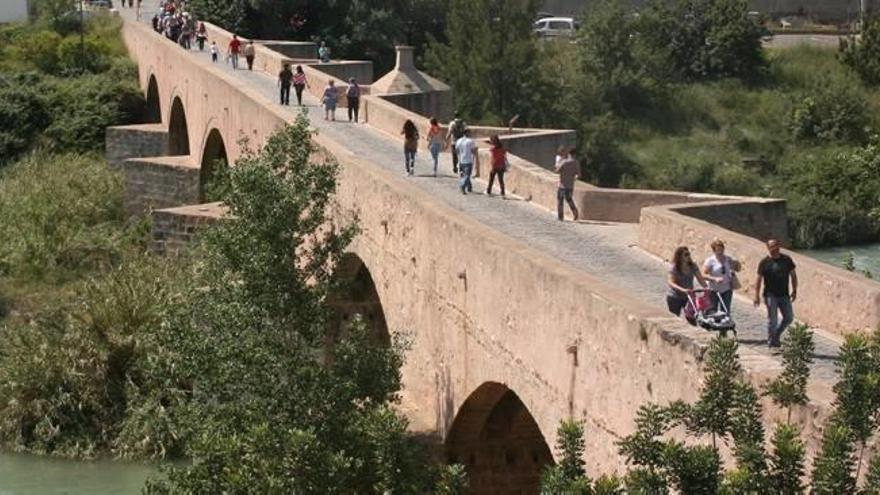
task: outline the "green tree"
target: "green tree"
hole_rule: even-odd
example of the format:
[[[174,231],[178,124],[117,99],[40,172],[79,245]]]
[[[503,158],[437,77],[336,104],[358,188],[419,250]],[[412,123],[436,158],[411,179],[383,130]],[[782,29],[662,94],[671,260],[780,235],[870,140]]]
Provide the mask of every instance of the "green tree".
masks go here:
[[[801,481],[805,473],[805,448],[796,426],[786,423],[782,423],[777,426],[771,441],[772,449],[769,458],[768,482],[772,493],[791,495],[801,494],[805,491]]]
[[[864,487],[860,493],[863,495],[880,495],[880,454],[875,453],[870,462],[866,475]]]
[[[434,491],[435,495],[465,495],[468,493],[469,485],[465,466],[460,464],[451,464],[443,467],[438,478]]]
[[[814,462],[812,474],[811,493],[818,495],[836,495],[846,493],[854,493],[856,486],[856,478],[852,475],[855,463],[855,454],[854,435],[852,430],[844,421],[838,422],[835,417],[826,426],[820,451]]]
[[[864,24],[860,33],[845,38],[841,38],[839,46],[839,59],[862,79],[866,84],[874,86],[880,83],[880,19],[876,16],[869,16],[864,19]]]
[[[792,407],[796,405],[806,405],[808,399],[806,391],[810,372],[810,366],[813,360],[812,355],[815,349],[813,338],[813,333],[806,325],[798,323],[789,329],[789,338],[783,343],[782,352],[783,372],[765,386],[765,395],[770,396],[775,404],[787,409],[787,416],[790,423]]]
[[[641,45],[641,38],[638,34],[638,21],[621,3],[605,0],[585,13],[578,34],[577,54],[581,72],[584,79],[578,88],[582,94],[584,109],[590,115],[596,115],[609,110],[619,114],[627,114],[651,104],[652,97],[658,92],[660,82],[649,76],[649,68],[645,61],[645,50]]]
[[[766,491],[767,461],[764,446],[765,433],[762,421],[763,411],[756,391],[749,383],[740,382],[735,385],[734,400],[731,408],[730,433],[734,441],[733,452],[739,470],[743,475],[743,479],[737,484],[741,493],[758,493]]]
[[[665,461],[671,483],[679,493],[684,493],[698,495],[714,495],[718,493],[721,483],[722,463],[717,449],[709,446],[686,446],[680,443],[671,441],[666,444],[664,451]]]
[[[191,0],[189,8],[196,18],[219,26],[231,32],[251,38],[257,34],[249,21],[251,12],[248,0]]]
[[[395,336],[390,347],[379,344],[360,321],[337,337],[331,350],[324,347],[329,308],[325,301],[338,284],[332,272],[356,231],[354,220],[333,208],[338,165],[330,159],[316,164],[306,118],[302,115],[294,124],[276,132],[258,154],[248,152],[230,169],[224,203],[230,212],[227,218],[204,232],[199,255],[203,262],[195,267],[194,282],[199,288],[186,303],[176,307],[155,339],[165,352],[190,398],[180,409],[181,421],[189,427],[189,455],[195,460],[190,466],[170,468],[167,479],[150,484],[150,493],[206,492],[217,493],[419,493],[428,491],[431,473],[425,453],[406,433],[407,422],[391,408],[398,396],[405,343]],[[332,350],[332,360],[323,358]]]
[[[748,16],[749,6],[746,0],[678,0],[672,5],[656,0],[651,2],[640,18],[640,32],[653,51],[664,58],[677,76],[685,80],[708,80],[727,77],[753,79],[761,74],[766,64],[761,42],[761,27]]]
[[[734,339],[718,337],[710,342],[706,360],[706,375],[699,400],[690,408],[686,422],[689,429],[698,434],[711,434],[713,448],[716,448],[716,437],[724,437],[731,430],[731,412],[736,399],[738,375],[743,371],[737,355],[738,345]]]
[[[877,365],[876,347],[865,337],[859,334],[851,334],[846,336],[844,343],[841,347],[837,365],[840,371],[840,380],[834,385],[836,414],[841,422],[846,426],[854,441],[859,444],[856,472],[856,478],[860,470],[865,447],[877,424],[877,413],[880,406],[880,369]]]
[[[520,115],[519,125],[529,125],[543,110],[534,95],[544,94],[540,86],[546,83],[542,74],[522,68],[537,67],[539,54],[532,24],[539,3],[535,0],[452,0],[448,18],[446,35],[448,43],[432,42],[425,56],[428,69],[455,88],[456,105],[466,118],[496,123],[505,122],[515,115]]]
[[[557,454],[560,459],[559,463],[544,470],[541,479],[541,493],[569,493],[573,495],[592,495],[591,482],[585,471],[583,458],[585,450],[584,431],[582,423],[574,420],[563,420],[557,430]]]

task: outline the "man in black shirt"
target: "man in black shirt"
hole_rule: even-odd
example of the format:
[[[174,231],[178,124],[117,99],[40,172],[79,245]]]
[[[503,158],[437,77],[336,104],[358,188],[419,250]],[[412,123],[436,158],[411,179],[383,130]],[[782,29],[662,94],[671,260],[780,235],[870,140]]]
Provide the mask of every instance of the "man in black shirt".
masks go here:
[[[292,80],[294,76],[290,68],[290,64],[284,62],[283,66],[283,70],[279,73],[278,84],[280,87],[280,104],[289,106],[290,90]]]
[[[764,286],[763,296],[768,312],[768,346],[772,348],[779,347],[781,334],[793,320],[793,312],[792,303],[796,300],[797,294],[798,281],[793,260],[787,255],[780,253],[780,247],[778,241],[772,239],[766,242],[769,254],[759,263],[757,271],[758,278],[755,286],[754,305],[759,307],[762,282]],[[778,314],[782,313],[782,321],[777,324]],[[789,292],[789,280],[791,284],[791,292]]]

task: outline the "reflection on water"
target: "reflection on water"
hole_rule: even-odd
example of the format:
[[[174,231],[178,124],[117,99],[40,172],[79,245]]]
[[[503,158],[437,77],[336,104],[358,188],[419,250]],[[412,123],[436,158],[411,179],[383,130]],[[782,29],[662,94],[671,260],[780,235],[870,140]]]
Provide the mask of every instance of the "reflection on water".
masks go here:
[[[866,269],[873,273],[875,279],[880,279],[880,244],[872,244],[861,246],[850,246],[811,250],[802,251],[801,253],[838,267],[843,267],[844,260],[851,252],[856,270],[861,271]]]
[[[75,461],[47,458],[29,455],[0,452],[0,495],[131,495],[139,493],[146,479],[157,474],[157,467],[149,465],[108,460],[90,461]]]

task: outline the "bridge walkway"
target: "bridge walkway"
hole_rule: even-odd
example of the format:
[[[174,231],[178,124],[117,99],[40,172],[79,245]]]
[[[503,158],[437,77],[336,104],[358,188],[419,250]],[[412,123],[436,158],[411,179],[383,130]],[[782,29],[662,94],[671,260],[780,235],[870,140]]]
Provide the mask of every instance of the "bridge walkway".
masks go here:
[[[666,263],[638,248],[638,225],[590,221],[558,222],[555,213],[513,195],[505,200],[496,195],[485,196],[486,182],[478,178],[474,184],[474,194],[462,195],[451,169],[451,156],[447,153],[442,153],[438,177],[433,177],[430,153],[420,148],[416,161],[416,172],[409,182],[471,218],[543,253],[554,257],[575,269],[599,276],[608,283],[628,291],[661,314],[666,311],[665,297]],[[305,92],[304,107],[313,127],[323,134],[347,146],[354,154],[390,171],[405,176],[402,140],[368,125],[348,123],[345,108],[337,109],[337,122],[325,121],[318,100]],[[737,294],[732,307],[737,322],[739,343],[750,355],[771,356],[766,344],[766,312],[753,307],[749,299]],[[838,337],[818,329],[815,333],[816,351],[811,377],[826,390],[837,377],[835,362],[840,342]],[[242,57],[238,71],[234,69],[222,59],[215,66],[274,102],[278,102],[278,90],[275,79],[264,73],[247,71]],[[283,107],[292,122],[301,110],[295,104],[295,95],[291,95],[294,101],[291,107]],[[701,262],[708,253],[702,246],[691,246],[697,261]],[[210,60],[208,48],[203,53],[193,49],[188,56]],[[153,12],[148,10],[142,16],[141,22],[148,22]],[[771,362],[780,363],[780,357],[772,356]],[[487,167],[483,164],[485,179]]]

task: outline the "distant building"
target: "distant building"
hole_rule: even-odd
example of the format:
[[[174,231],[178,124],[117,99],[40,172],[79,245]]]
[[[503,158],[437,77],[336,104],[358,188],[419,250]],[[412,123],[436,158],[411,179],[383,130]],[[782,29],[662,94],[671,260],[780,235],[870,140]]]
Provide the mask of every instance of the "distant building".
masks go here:
[[[4,23],[27,20],[28,16],[28,0],[0,0],[0,23]]]
[[[871,3],[867,0],[748,0],[752,9],[775,19],[786,16],[799,15],[808,16],[820,21],[833,22],[843,22],[852,21],[858,18],[861,2]],[[541,10],[559,16],[574,16],[580,14],[594,5],[598,4],[600,0],[544,0]],[[648,0],[618,0],[623,4],[636,9],[643,7]]]

